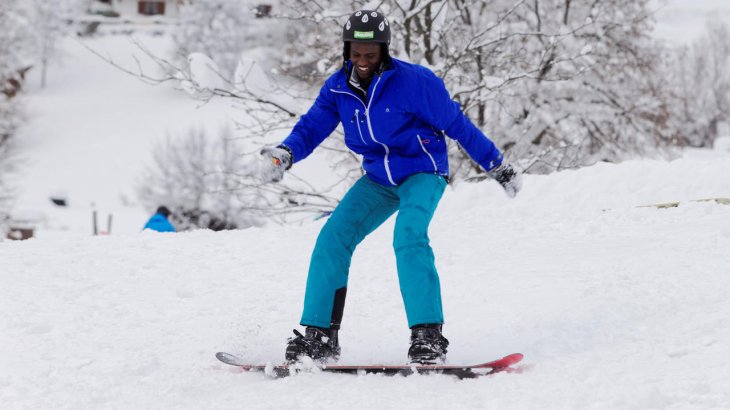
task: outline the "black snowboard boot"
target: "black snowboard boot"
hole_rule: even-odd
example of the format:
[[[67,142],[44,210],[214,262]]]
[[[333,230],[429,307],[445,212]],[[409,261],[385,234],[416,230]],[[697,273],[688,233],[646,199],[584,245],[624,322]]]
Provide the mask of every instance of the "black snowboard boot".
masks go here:
[[[304,336],[296,329],[292,331],[297,337],[289,338],[285,356],[287,362],[296,362],[302,356],[308,357],[315,361],[324,362],[329,359],[338,360],[341,350],[339,346],[337,336],[338,330],[332,329],[324,329],[313,327],[306,327]]]
[[[408,351],[408,356],[411,363],[430,364],[442,363],[445,359],[445,356],[449,342],[441,333],[442,325],[438,324],[426,324],[424,325],[417,325],[411,328],[411,346]]]

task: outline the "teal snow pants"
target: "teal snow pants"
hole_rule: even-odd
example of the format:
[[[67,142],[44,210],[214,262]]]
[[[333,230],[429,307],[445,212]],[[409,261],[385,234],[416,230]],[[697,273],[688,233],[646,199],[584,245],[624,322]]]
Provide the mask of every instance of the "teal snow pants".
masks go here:
[[[411,176],[397,186],[383,186],[364,176],[354,184],[331,215],[319,234],[310,263],[301,325],[338,329],[342,320],[350,263],[355,248],[361,241],[397,211],[393,243],[396,259],[400,288],[406,311],[409,327],[421,324],[443,324],[443,314],[439,280],[428,236],[428,226],[448,182],[440,175],[420,173]]]

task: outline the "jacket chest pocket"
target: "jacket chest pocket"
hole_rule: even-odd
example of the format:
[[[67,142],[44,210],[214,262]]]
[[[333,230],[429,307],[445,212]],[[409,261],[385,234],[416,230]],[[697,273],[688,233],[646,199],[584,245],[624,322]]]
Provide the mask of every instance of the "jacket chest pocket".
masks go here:
[[[393,144],[398,144],[399,140],[408,134],[408,130],[413,128],[416,118],[414,114],[398,108],[385,106],[387,107],[380,107],[376,110],[371,108],[372,114],[371,120],[375,131],[376,137],[380,137],[385,141],[389,141]]]
[[[364,114],[365,108],[353,107],[347,112],[341,113],[341,120],[345,134],[345,141],[348,147],[356,151],[356,153],[359,149],[368,145],[369,135],[367,122]]]

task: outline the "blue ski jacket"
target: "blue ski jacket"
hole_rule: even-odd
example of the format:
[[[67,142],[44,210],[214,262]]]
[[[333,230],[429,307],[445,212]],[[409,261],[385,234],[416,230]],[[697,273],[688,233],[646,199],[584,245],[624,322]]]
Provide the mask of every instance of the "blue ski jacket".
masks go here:
[[[463,113],[458,103],[452,100],[443,81],[427,68],[392,58],[389,68],[375,75],[367,91],[367,97],[363,98],[348,85],[352,64],[349,60],[346,66],[327,79],[313,105],[299,120],[288,137],[281,144],[291,151],[294,163],[305,159],[341,122],[343,126],[346,146],[363,157],[362,166],[369,177],[380,184],[393,186],[398,185],[411,175],[418,173],[434,173],[448,177],[448,157],[445,136],[455,139],[477,163],[488,171],[502,163],[502,155],[491,140],[484,135]]]
[[[143,229],[149,229],[160,232],[174,232],[176,231],[174,227],[165,216],[159,213],[156,213],[151,217],[145,225]]]

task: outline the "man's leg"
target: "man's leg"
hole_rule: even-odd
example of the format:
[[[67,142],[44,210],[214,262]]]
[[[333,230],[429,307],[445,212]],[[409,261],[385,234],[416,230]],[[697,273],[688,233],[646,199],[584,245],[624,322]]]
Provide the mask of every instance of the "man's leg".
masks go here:
[[[436,270],[433,252],[429,244],[428,227],[447,184],[443,177],[432,174],[415,174],[402,183],[397,189],[400,202],[395,228],[393,245],[395,250],[400,287],[407,315],[409,327],[421,324],[443,324],[443,314],[439,278]]]
[[[355,247],[370,233],[384,222],[397,210],[399,201],[394,188],[382,186],[364,176],[351,188],[334,211],[320,232],[312,256],[309,270],[301,325],[335,329],[339,329],[343,311],[350,263]]]

